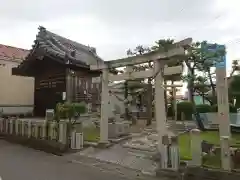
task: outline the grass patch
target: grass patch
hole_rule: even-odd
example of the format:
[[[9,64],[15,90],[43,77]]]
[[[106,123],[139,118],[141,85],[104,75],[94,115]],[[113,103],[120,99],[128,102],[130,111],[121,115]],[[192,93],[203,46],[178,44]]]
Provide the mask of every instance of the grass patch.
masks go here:
[[[83,137],[85,141],[96,142],[100,141],[99,140],[100,134],[100,129],[93,126],[85,127],[82,129],[80,124],[75,124],[75,128],[77,132],[83,132]]]
[[[100,134],[100,130],[98,128],[92,127],[87,127],[89,128],[85,128],[83,129],[84,139],[85,141],[96,142],[100,141],[99,140]]]
[[[180,158],[183,160],[191,160],[192,157],[191,156],[190,137],[190,133],[185,133],[180,135],[179,136],[179,142],[180,154]],[[220,145],[220,141],[219,132],[217,131],[203,131],[205,132],[201,132],[200,137],[201,135],[201,139],[213,144],[216,146],[218,146]],[[240,149],[240,133],[232,133],[231,146],[234,147],[239,147]]]

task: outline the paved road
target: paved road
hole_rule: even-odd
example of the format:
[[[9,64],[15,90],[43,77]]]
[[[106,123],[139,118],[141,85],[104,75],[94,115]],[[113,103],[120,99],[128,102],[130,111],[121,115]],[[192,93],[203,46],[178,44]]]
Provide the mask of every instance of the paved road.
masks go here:
[[[123,174],[107,171],[101,168],[98,168],[87,165],[89,163],[74,163],[67,161],[65,157],[60,157],[56,156],[17,145],[11,144],[0,139],[0,175],[3,180],[70,180],[104,180],[108,179],[121,180],[137,179],[137,177],[131,177],[126,174],[122,173]],[[145,178],[143,179],[147,180],[153,178]]]

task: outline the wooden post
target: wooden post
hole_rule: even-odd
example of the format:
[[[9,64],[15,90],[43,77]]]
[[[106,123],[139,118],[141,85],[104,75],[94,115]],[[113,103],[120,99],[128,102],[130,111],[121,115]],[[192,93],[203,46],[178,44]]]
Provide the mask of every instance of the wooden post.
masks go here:
[[[192,158],[191,165],[196,166],[201,166],[202,164],[202,150],[201,143],[200,130],[196,129],[192,129],[190,133],[191,137],[191,152]]]
[[[161,64],[159,60],[156,60],[154,63],[154,70],[157,74],[155,78],[155,115],[157,127],[158,135],[158,151],[159,151],[161,155],[161,159],[162,163],[167,162],[167,157],[165,152],[165,148],[162,142],[162,140],[163,136],[167,135],[166,128],[166,115],[164,99],[163,76],[162,78],[162,75]],[[162,168],[167,168],[165,167],[164,167]],[[160,69],[160,73],[159,71]]]
[[[72,90],[73,92],[72,87],[72,76],[70,68],[69,67],[66,71],[66,101],[69,103],[73,102],[72,101]]]
[[[101,106],[101,113],[100,130],[100,143],[108,143],[108,125],[109,107],[109,89],[108,85],[109,81],[108,78],[109,74],[109,70],[106,68],[105,67],[102,71],[102,89]]]

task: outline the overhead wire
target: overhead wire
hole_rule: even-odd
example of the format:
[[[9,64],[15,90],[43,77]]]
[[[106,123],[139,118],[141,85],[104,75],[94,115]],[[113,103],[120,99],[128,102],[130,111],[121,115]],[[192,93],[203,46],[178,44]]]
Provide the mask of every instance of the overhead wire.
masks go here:
[[[222,14],[219,14],[216,16],[214,18],[211,22],[207,22],[207,24],[204,26],[208,26],[209,24],[210,23],[212,23],[221,18],[225,13],[220,13]],[[163,70],[164,68],[162,67],[158,69],[156,73],[155,73],[151,79],[154,80],[155,80],[155,79],[160,72],[163,74]],[[188,34],[192,34],[197,32],[203,29],[199,28],[196,28],[192,30],[187,33]],[[116,95],[116,94],[112,92],[113,95],[117,97],[117,99],[121,100],[120,99],[122,100],[120,101],[123,101],[128,100],[126,98],[123,100]],[[140,95],[142,94],[145,93],[148,88],[146,87],[145,87],[142,92],[137,95]],[[186,9],[182,8],[181,8],[179,12],[180,13],[184,11]],[[239,40],[240,42],[240,37]]]

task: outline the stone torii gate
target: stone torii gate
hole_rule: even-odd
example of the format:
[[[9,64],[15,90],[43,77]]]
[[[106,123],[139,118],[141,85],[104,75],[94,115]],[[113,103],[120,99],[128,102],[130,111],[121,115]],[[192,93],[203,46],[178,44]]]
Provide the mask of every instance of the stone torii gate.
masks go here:
[[[164,99],[163,76],[164,75],[180,74],[183,70],[183,66],[167,67],[163,65],[170,61],[175,61],[179,60],[183,58],[185,54],[185,48],[189,46],[192,42],[192,38],[189,38],[176,43],[175,43],[173,48],[166,52],[155,51],[142,55],[124,58],[110,61],[106,61],[102,64],[92,65],[90,67],[91,70],[101,70],[102,72],[101,80],[102,84],[101,109],[100,132],[100,143],[108,143],[108,122],[109,110],[112,110],[109,106],[109,86],[108,88],[109,81],[115,81],[128,80],[153,77],[155,78],[155,115],[157,127],[158,135],[158,148],[160,152],[163,148],[162,141],[162,137],[167,134],[166,129],[166,116]],[[133,65],[142,64],[150,61],[154,61],[154,68],[149,70],[134,72],[133,69]],[[122,74],[114,75],[109,73],[109,69],[118,68],[119,67],[126,67],[127,72]]]

